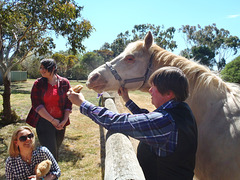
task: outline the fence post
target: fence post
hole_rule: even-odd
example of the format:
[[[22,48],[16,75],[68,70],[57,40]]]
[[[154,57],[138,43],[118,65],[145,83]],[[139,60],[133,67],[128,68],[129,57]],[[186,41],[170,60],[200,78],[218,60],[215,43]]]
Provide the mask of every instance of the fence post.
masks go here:
[[[145,180],[145,178],[141,168],[138,161],[130,140],[129,139],[126,135],[119,133],[113,133],[109,131],[108,131],[106,135],[105,154],[105,163],[104,180]],[[107,93],[104,93],[101,100],[105,107],[110,110],[116,112],[118,112],[114,102],[114,98]]]

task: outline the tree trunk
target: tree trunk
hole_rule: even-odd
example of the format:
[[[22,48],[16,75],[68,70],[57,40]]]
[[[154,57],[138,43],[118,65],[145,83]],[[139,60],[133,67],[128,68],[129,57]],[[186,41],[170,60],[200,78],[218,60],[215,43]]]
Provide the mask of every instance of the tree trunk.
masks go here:
[[[2,120],[4,124],[8,124],[12,123],[13,119],[11,117],[11,109],[10,100],[11,90],[10,83],[11,83],[7,76],[3,78],[4,88],[4,93],[2,94],[3,98],[3,116]]]

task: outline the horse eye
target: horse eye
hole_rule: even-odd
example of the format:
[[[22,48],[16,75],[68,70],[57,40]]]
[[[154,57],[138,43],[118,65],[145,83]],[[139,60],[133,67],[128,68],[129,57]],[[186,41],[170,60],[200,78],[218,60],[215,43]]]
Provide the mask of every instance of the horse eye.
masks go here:
[[[133,63],[135,59],[136,58],[132,55],[128,55],[125,57],[125,61],[128,63]]]

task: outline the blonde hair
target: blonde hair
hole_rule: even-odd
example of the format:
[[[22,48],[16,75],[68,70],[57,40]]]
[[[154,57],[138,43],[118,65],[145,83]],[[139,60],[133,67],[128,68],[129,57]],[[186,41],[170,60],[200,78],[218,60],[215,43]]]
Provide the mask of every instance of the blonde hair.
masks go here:
[[[20,154],[20,150],[18,146],[16,146],[15,141],[17,141],[18,133],[24,130],[28,130],[32,133],[34,134],[32,130],[27,126],[21,126],[19,127],[13,132],[11,140],[8,151],[10,156],[12,157],[16,157]],[[34,149],[35,145],[35,137],[33,137],[32,142],[32,149]]]

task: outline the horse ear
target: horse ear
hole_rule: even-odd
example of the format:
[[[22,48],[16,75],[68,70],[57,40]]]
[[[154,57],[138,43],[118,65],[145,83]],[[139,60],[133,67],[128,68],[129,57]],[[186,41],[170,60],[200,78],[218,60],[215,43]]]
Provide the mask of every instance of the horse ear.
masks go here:
[[[153,37],[151,32],[149,31],[145,37],[144,40],[144,48],[145,46],[148,50],[152,45],[153,41]]]

